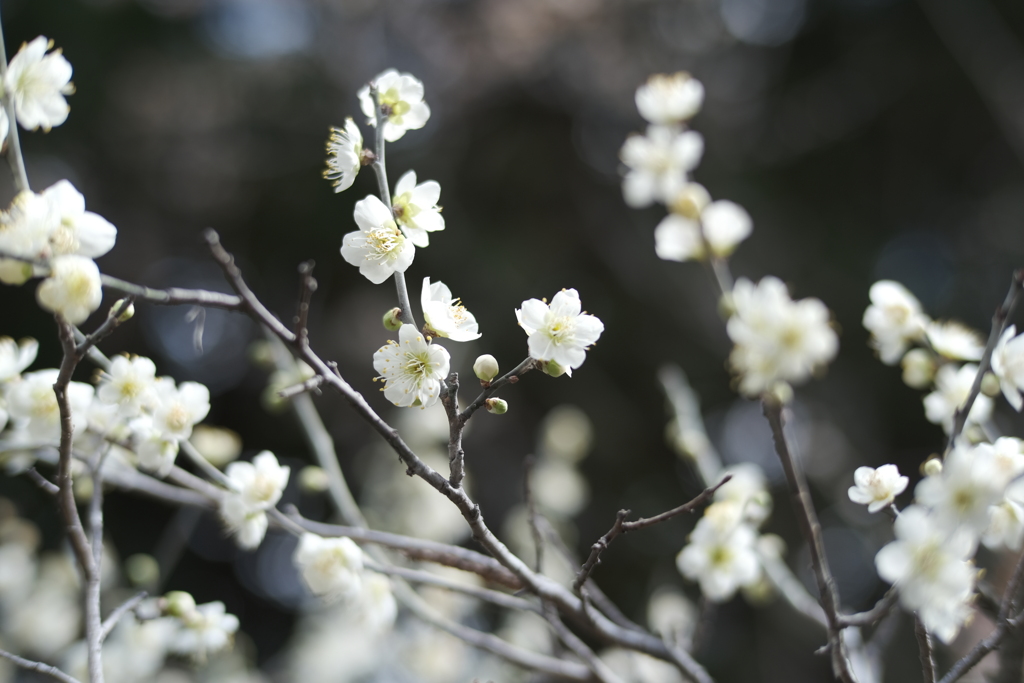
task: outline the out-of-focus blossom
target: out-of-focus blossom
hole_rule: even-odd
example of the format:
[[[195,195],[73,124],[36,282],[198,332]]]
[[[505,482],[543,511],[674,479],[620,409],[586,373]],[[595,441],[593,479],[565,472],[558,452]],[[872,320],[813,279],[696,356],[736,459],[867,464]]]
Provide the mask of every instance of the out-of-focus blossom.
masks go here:
[[[684,576],[700,583],[702,592],[707,599],[717,602],[728,600],[742,587],[753,584],[760,576],[760,566],[756,551],[757,534],[750,526],[742,522],[743,509],[740,505],[731,501],[715,502],[709,507],[690,535],[689,543],[677,556],[677,567]]]
[[[21,380],[10,385],[7,393],[8,409],[11,417],[22,424],[29,437],[46,441],[57,441],[60,437],[60,419],[58,402],[53,388],[59,374],[57,369],[48,369],[24,374]],[[73,423],[76,433],[85,426],[86,415],[94,396],[93,386],[78,382],[70,382],[67,391],[68,402],[71,410]]]
[[[742,241],[751,234],[752,221],[748,213],[739,205],[727,200],[720,200],[707,205],[699,216],[699,220],[675,213],[668,214],[655,229],[656,254],[662,259],[680,261],[704,258],[708,248],[714,256],[721,258],[729,256]]]
[[[942,425],[947,434],[952,430],[954,413],[967,399],[978,369],[975,364],[966,364],[959,368],[948,364],[938,369],[935,378],[935,390],[924,398],[924,405],[927,419],[933,423]],[[993,400],[980,393],[976,398],[967,419],[971,423],[979,424],[989,420],[993,407]]]
[[[931,321],[926,326],[926,334],[929,345],[940,355],[954,360],[977,361],[981,359],[984,349],[984,342],[981,336],[974,330],[954,321]]]
[[[99,401],[116,406],[120,415],[127,418],[137,417],[144,409],[154,408],[157,400],[156,383],[156,367],[152,360],[144,357],[129,357],[120,355],[113,358],[109,368],[101,377],[101,382],[96,390]]]
[[[79,324],[85,321],[99,306],[102,300],[102,286],[98,267],[90,258],[74,255],[65,255],[53,258],[50,263],[50,275],[40,283],[36,293],[39,304],[45,309],[61,315],[71,324]]]
[[[1007,482],[998,470],[992,447],[987,444],[972,447],[962,442],[957,444],[944,460],[941,473],[926,477],[918,483],[915,489],[915,502],[930,509],[931,516],[937,526],[945,526],[948,530],[969,529],[977,536],[987,527],[989,507],[1001,499]]]
[[[42,192],[41,197],[50,205],[55,223],[49,239],[53,255],[75,254],[95,259],[109,252],[115,244],[117,232],[116,228],[104,218],[95,213],[85,210],[85,199],[68,180],[61,180]]]
[[[626,203],[633,208],[643,208],[656,202],[669,203],[687,183],[688,173],[698,165],[702,156],[704,143],[702,135],[693,131],[679,131],[670,126],[650,125],[645,135],[631,135],[620,150],[620,159],[629,169],[623,180],[623,192]]]
[[[199,605],[189,614],[181,617],[181,626],[172,637],[169,644],[169,650],[178,654],[188,655],[201,659],[212,653],[225,649],[230,645],[239,625],[239,619],[234,615],[227,613],[224,604],[219,601]]]
[[[865,311],[863,318],[863,326],[872,334],[871,343],[884,363],[892,365],[899,361],[911,341],[921,338],[929,321],[922,311],[919,301],[901,284],[895,281],[883,280],[874,283],[869,292],[871,304]]]
[[[157,405],[153,414],[153,426],[165,439],[178,440],[187,439],[191,434],[194,425],[203,420],[210,410],[210,396],[208,388],[204,385],[196,382],[184,382],[176,387],[172,379],[164,377],[157,380],[156,388],[157,396]]]
[[[1008,402],[1019,412],[1024,406],[1024,400],[1021,393],[1024,388],[1024,334],[1017,336],[1015,326],[1011,324],[1004,332],[994,350],[991,360],[992,370],[999,379],[1001,389]]]
[[[34,362],[38,352],[39,344],[34,338],[25,338],[16,343],[11,337],[0,337],[0,382],[6,382],[16,377],[30,365]]]
[[[326,538],[310,533],[304,533],[301,537],[293,557],[295,563],[309,589],[316,595],[342,599],[356,597],[362,586],[361,577],[363,566],[361,549],[349,538]]]
[[[701,82],[694,78],[687,72],[682,71],[674,74],[655,74],[649,77],[648,81],[637,89],[635,97],[636,106],[641,115],[651,124],[670,124],[688,120],[699,111],[704,99],[704,88]]]

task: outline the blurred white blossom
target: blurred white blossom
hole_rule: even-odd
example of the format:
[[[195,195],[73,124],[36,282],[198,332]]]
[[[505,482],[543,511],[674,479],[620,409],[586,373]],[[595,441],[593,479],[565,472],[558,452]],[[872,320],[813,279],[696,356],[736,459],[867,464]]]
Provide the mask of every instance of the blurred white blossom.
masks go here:
[[[294,561],[306,584],[314,594],[334,598],[350,599],[357,596],[362,587],[361,576],[363,568],[362,550],[349,538],[326,538],[307,532],[302,535],[293,557]]]
[[[32,438],[53,442],[59,441],[60,435],[60,419],[58,402],[53,388],[59,374],[57,369],[47,369],[24,374],[20,381],[10,384],[7,392],[8,410],[11,417],[18,422]],[[94,396],[93,386],[78,382],[70,382],[67,391],[68,402],[71,410],[73,425],[76,433],[85,426],[87,412]]]
[[[202,660],[209,654],[222,650],[229,646],[239,626],[239,619],[234,615],[227,613],[224,604],[219,601],[199,605],[189,614],[182,617],[180,626],[169,642],[169,650],[182,655],[190,655]]]
[[[649,77],[648,81],[637,89],[635,99],[637,108],[643,118],[654,124],[670,124],[687,120],[699,111],[704,99],[704,86],[687,72],[681,71],[674,74],[655,74]]]
[[[227,466],[226,475],[233,488],[222,499],[220,508],[222,519],[235,534],[240,545],[246,549],[258,546],[266,532],[267,522],[265,512],[276,505],[288,483],[291,468],[280,465],[275,455],[269,451],[263,451],[250,462],[232,462]]]
[[[79,324],[85,321],[99,306],[102,300],[102,288],[99,269],[90,258],[74,255],[55,256],[50,263],[50,275],[40,283],[36,293],[38,302],[44,309],[61,315],[71,324]]]
[[[687,183],[688,173],[698,165],[702,156],[704,143],[702,135],[693,131],[680,131],[671,126],[650,125],[645,135],[632,134],[624,144],[620,152],[620,159],[629,169],[624,178],[623,191],[625,202],[633,208],[643,208],[657,202],[669,203]]]
[[[959,441],[944,460],[942,470],[939,474],[927,476],[918,483],[915,489],[916,502],[930,509],[934,523],[951,531],[961,529],[970,530],[977,538],[985,529],[988,523],[988,509],[1002,498],[1007,481],[998,470],[993,448],[987,444],[971,446]]]
[[[979,367],[973,364],[966,364],[958,368],[951,364],[946,364],[939,368],[935,376],[935,390],[923,398],[927,420],[933,423],[942,425],[947,434],[952,430],[954,413],[967,399]],[[994,405],[991,398],[979,393],[974,402],[967,418],[969,423],[979,424],[989,420]]]
[[[61,180],[42,192],[41,197],[49,204],[54,222],[52,231],[49,237],[52,253],[56,255],[75,254],[93,259],[103,256],[113,248],[117,234],[116,228],[104,218],[95,213],[85,210],[85,199],[68,180]]]
[[[926,334],[928,342],[934,351],[946,358],[955,360],[976,361],[980,360],[983,354],[984,342],[981,336],[974,330],[954,321],[931,321],[926,326]]]
[[[1024,388],[1024,334],[1017,336],[1015,325],[1010,325],[1004,332],[993,352],[991,363],[992,370],[999,379],[1002,392],[1009,403],[1019,412],[1024,405],[1021,392]]]
[[[97,389],[97,398],[102,402],[115,405],[120,415],[126,418],[136,417],[145,409],[153,408],[157,402],[156,379],[156,367],[152,360],[140,356],[131,357],[119,355],[111,359],[110,367],[101,376],[101,381]]]
[[[751,234],[752,220],[746,210],[737,204],[727,200],[720,200],[705,206],[698,219],[675,213],[671,213],[663,219],[655,229],[655,249],[658,256],[666,260],[681,261],[704,258],[708,248],[714,256],[721,258],[729,256],[742,241]]]
[[[871,304],[865,311],[863,318],[863,326],[872,334],[871,343],[884,363],[892,365],[899,361],[910,342],[921,338],[929,321],[923,313],[919,301],[901,284],[895,281],[883,280],[874,283],[869,292]]]
[[[730,599],[738,589],[753,584],[760,576],[760,566],[756,551],[757,532],[742,521],[743,510],[741,505],[732,501],[721,501],[709,506],[691,534],[688,543],[677,556],[677,567],[685,577],[699,582],[702,592],[707,599],[718,602]]]
[[[35,361],[40,343],[32,338],[24,338],[17,342],[9,337],[0,337],[0,382],[6,382],[16,377]]]
[[[205,418],[210,410],[210,395],[207,386],[197,382],[184,382],[177,386],[171,378],[163,377],[156,380],[157,405],[153,414],[153,426],[165,439],[174,440],[187,439],[191,434],[193,426]]]

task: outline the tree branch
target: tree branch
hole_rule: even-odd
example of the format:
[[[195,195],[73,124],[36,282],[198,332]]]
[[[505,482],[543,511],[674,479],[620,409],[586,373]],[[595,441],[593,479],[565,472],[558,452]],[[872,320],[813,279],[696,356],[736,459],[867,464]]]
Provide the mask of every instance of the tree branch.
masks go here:
[[[915,635],[918,645],[924,683],[935,683],[936,675],[932,638],[925,627],[919,616],[915,616]]]
[[[0,649],[0,657],[10,661],[19,667],[30,671],[34,671],[49,676],[65,683],[81,683],[77,679],[65,673],[56,667],[40,662],[29,660]]]
[[[133,610],[149,595],[146,591],[141,591],[120,605],[112,611],[102,623],[101,634],[101,641],[105,639],[116,626],[119,621],[124,615]]]

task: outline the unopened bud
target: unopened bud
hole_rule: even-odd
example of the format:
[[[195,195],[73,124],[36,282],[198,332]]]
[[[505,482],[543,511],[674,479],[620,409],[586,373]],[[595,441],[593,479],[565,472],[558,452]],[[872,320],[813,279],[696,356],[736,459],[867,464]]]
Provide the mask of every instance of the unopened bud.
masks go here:
[[[403,323],[400,318],[401,312],[401,308],[395,307],[387,312],[383,317],[382,321],[385,328],[390,331],[396,331],[400,329]]]
[[[545,373],[553,377],[558,377],[566,373],[566,369],[564,367],[553,361],[542,362],[540,369]]]
[[[990,397],[994,397],[999,395],[1001,391],[999,380],[993,373],[987,372],[983,378],[981,386],[981,392]]]
[[[360,151],[359,156],[361,166],[367,166],[373,164],[376,160],[376,156],[372,150],[364,148]]]
[[[942,472],[943,468],[942,461],[937,457],[931,457],[922,464],[921,471],[925,476],[939,476]]]
[[[912,388],[919,389],[925,389],[933,382],[936,368],[931,352],[916,347],[905,354],[901,362],[903,370],[902,378],[905,383]]]
[[[499,372],[499,366],[497,360],[491,354],[483,354],[478,357],[474,363],[473,368],[474,373],[481,381],[488,382],[495,378]]]
[[[485,405],[488,411],[493,414],[500,415],[506,413],[508,409],[508,405],[505,400],[498,398],[490,398],[485,401]]]
[[[138,553],[130,556],[126,559],[124,568],[126,576],[133,585],[141,587],[154,585],[159,581],[160,573],[159,562],[151,555],[143,553]]]
[[[323,468],[316,466],[310,465],[302,468],[299,473],[299,484],[302,491],[308,493],[321,493],[327,490],[329,486],[329,478],[327,473]]]
[[[130,303],[120,314],[117,319],[120,324],[128,321],[134,316],[135,312],[134,304]],[[116,314],[121,308],[125,301],[125,299],[121,299],[115,302],[111,308],[111,315]]]
[[[711,197],[707,190],[698,183],[687,183],[675,196],[669,204],[670,211],[693,221],[699,220],[702,211],[711,201]]]
[[[33,276],[33,269],[32,264],[14,259],[4,258],[0,260],[0,281],[6,284],[13,285],[21,285]]]
[[[182,591],[170,591],[163,598],[165,614],[181,618],[187,618],[196,611],[196,604],[194,598],[188,592]]]

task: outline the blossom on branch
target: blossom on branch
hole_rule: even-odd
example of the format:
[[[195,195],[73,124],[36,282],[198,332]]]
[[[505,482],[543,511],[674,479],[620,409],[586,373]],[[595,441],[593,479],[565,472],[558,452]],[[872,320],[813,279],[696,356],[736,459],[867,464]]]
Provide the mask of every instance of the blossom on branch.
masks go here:
[[[908,477],[900,475],[897,466],[890,464],[886,464],[876,469],[869,467],[860,467],[855,470],[854,477],[855,486],[848,488],[848,496],[852,502],[868,506],[868,511],[873,514],[893,504],[895,497],[905,490],[909,481]]]
[[[869,292],[871,304],[865,311],[863,318],[863,325],[872,335],[871,344],[878,352],[881,359],[885,364],[892,365],[898,362],[911,342],[922,338],[929,319],[922,311],[919,301],[901,284],[895,281],[883,280],[874,283]]]
[[[234,615],[227,613],[223,602],[216,601],[200,605],[180,617],[181,626],[173,636],[169,644],[169,650],[178,654],[189,655],[201,660],[209,654],[222,650],[230,644],[239,627],[239,619]]]
[[[987,527],[989,508],[1000,501],[1008,481],[1007,472],[1000,471],[993,446],[986,444],[969,446],[959,441],[944,460],[941,472],[925,477],[915,487],[915,502],[929,508],[935,524],[950,530],[967,529],[977,538]]]
[[[11,60],[3,81],[4,90],[12,99],[17,119],[21,126],[29,130],[41,128],[45,131],[62,124],[67,118],[70,109],[64,96],[74,94],[74,87],[70,80],[73,69],[59,49],[51,51],[54,43],[43,36],[39,36],[30,42],[22,45],[19,51]]]
[[[703,207],[697,220],[674,212],[665,217],[655,229],[656,253],[661,259],[679,261],[704,258],[708,249],[717,258],[727,258],[752,231],[752,220],[747,211],[737,204],[727,200],[720,200]]]
[[[955,360],[976,361],[981,359],[984,349],[984,342],[981,336],[975,331],[958,322],[952,321],[939,322],[934,321],[927,324],[926,331],[927,340],[932,349],[940,355],[946,358]]]
[[[374,368],[385,382],[385,386],[382,390],[386,398],[396,405],[402,407],[416,406],[429,407],[437,401],[440,393],[441,383],[449,373],[450,359],[448,351],[441,346],[428,343],[414,325],[403,324],[399,331],[399,341],[390,341],[374,354]]]
[[[85,210],[85,199],[68,180],[61,180],[42,192],[41,197],[47,202],[52,212],[53,228],[49,238],[53,255],[74,254],[95,259],[109,252],[115,244],[117,232],[116,228],[104,218],[95,213]]]
[[[47,369],[24,374],[20,380],[9,385],[6,395],[9,414],[16,422],[16,426],[25,430],[32,438],[48,441],[58,441],[61,433],[59,406],[53,387],[58,377],[58,369]],[[67,396],[75,432],[85,427],[87,412],[95,394],[92,386],[79,382],[69,382]]]
[[[97,389],[97,398],[104,403],[116,405],[121,416],[129,418],[138,416],[145,409],[152,408],[157,403],[156,380],[156,367],[152,360],[144,357],[131,357],[120,355],[112,359],[109,369],[101,375],[101,382]]]
[[[85,321],[99,306],[102,300],[102,288],[99,270],[95,263],[87,257],[74,255],[65,255],[53,258],[50,263],[50,275],[37,287],[37,301],[44,309],[62,315],[69,323],[79,324]]]
[[[0,337],[0,382],[6,382],[16,377],[35,361],[40,343],[34,339],[25,338],[17,342],[9,337]]]
[[[625,202],[633,208],[644,208],[657,201],[665,203],[672,201],[675,196],[687,183],[688,173],[698,165],[702,156],[704,144],[702,135],[693,131],[680,131],[671,126],[649,125],[645,136],[634,134],[627,139],[620,151],[620,159],[629,169],[623,180],[623,191]]]
[[[760,578],[761,572],[756,550],[757,534],[752,527],[743,522],[743,505],[733,501],[720,501],[709,506],[691,534],[688,543],[677,556],[677,568],[685,577],[699,582],[704,596],[711,601],[720,602],[730,599],[739,588],[754,584]]]
[[[935,376],[935,390],[923,398],[927,420],[933,423],[942,425],[948,434],[952,429],[955,412],[967,399],[979,368],[973,364],[966,364],[958,368],[950,363],[939,368]],[[968,423],[981,424],[990,419],[993,408],[992,398],[979,393],[976,398],[967,419]]]
[[[360,130],[351,117],[346,119],[345,129],[331,127],[331,135],[326,146],[328,154],[327,167],[323,174],[325,179],[332,180],[335,192],[339,193],[351,187],[362,165],[363,143],[363,138]]]
[[[290,467],[280,465],[275,455],[269,451],[263,451],[250,462],[234,462],[228,465],[226,474],[234,489],[222,498],[220,509],[222,519],[236,535],[236,539],[242,548],[254,548],[263,540],[268,524],[265,512],[275,506],[280,499],[289,479]]]
[[[315,595],[345,599],[352,598],[359,594],[361,587],[361,575],[363,568],[362,551],[350,538],[326,538],[307,532],[302,535],[293,557],[295,563],[308,587]]]
[[[341,254],[347,263],[359,267],[360,273],[375,284],[380,284],[389,278],[395,272],[404,272],[411,264],[415,255],[415,245],[402,233],[395,221],[391,211],[378,197],[370,195],[355,204],[354,217],[359,230],[346,234],[343,239]]]
[[[739,391],[748,396],[757,396],[779,382],[801,382],[834,357],[838,349],[838,336],[829,324],[829,311],[820,300],[811,298],[793,302],[781,280],[768,275],[756,285],[744,278],[737,281],[732,294],[734,313],[727,322],[727,333],[735,344],[729,359],[733,369],[739,376]]]
[[[1004,332],[994,350],[991,361],[992,370],[999,379],[1002,393],[1014,409],[1020,412],[1024,404],[1021,392],[1024,388],[1024,334],[1016,336],[1016,329],[1014,325],[1010,325]]]
[[[390,143],[403,137],[406,131],[422,128],[430,117],[430,109],[423,100],[424,84],[409,73],[400,73],[393,69],[387,69],[372,80],[378,92],[379,104],[383,109],[385,117],[384,130],[384,139]],[[368,121],[373,127],[377,125],[376,110],[378,103],[374,101],[368,84],[358,92],[362,112],[368,117]]]
[[[563,289],[554,296],[550,305],[540,300],[532,299],[522,302],[522,309],[516,309],[516,315],[519,323],[529,336],[528,341],[530,357],[543,361],[553,361],[563,368],[575,369],[582,365],[585,360],[587,349],[596,342],[604,330],[604,325],[597,317],[581,312],[581,303],[576,289]]]
[[[699,111],[704,99],[704,88],[701,82],[691,76],[688,72],[682,71],[673,74],[655,74],[649,77],[648,81],[637,89],[635,96],[635,103],[642,117],[652,124],[669,124],[681,122],[689,119]]]
[[[392,199],[392,206],[395,219],[406,236],[416,247],[425,247],[429,245],[428,233],[443,230],[445,225],[438,202],[441,190],[439,183],[435,181],[428,181],[418,184],[415,171],[410,170],[401,176],[396,185]]]
[[[173,379],[166,377],[158,379],[156,384],[157,404],[153,414],[153,426],[165,439],[176,440],[186,439],[191,435],[193,426],[205,418],[210,408],[210,396],[208,388],[204,385],[196,382],[184,382],[176,387]]]
[[[441,281],[430,284],[430,278],[426,277],[423,281],[421,293],[421,307],[426,323],[438,336],[461,342],[474,340],[481,337],[475,317],[462,304],[460,299],[452,297],[450,289]]]

